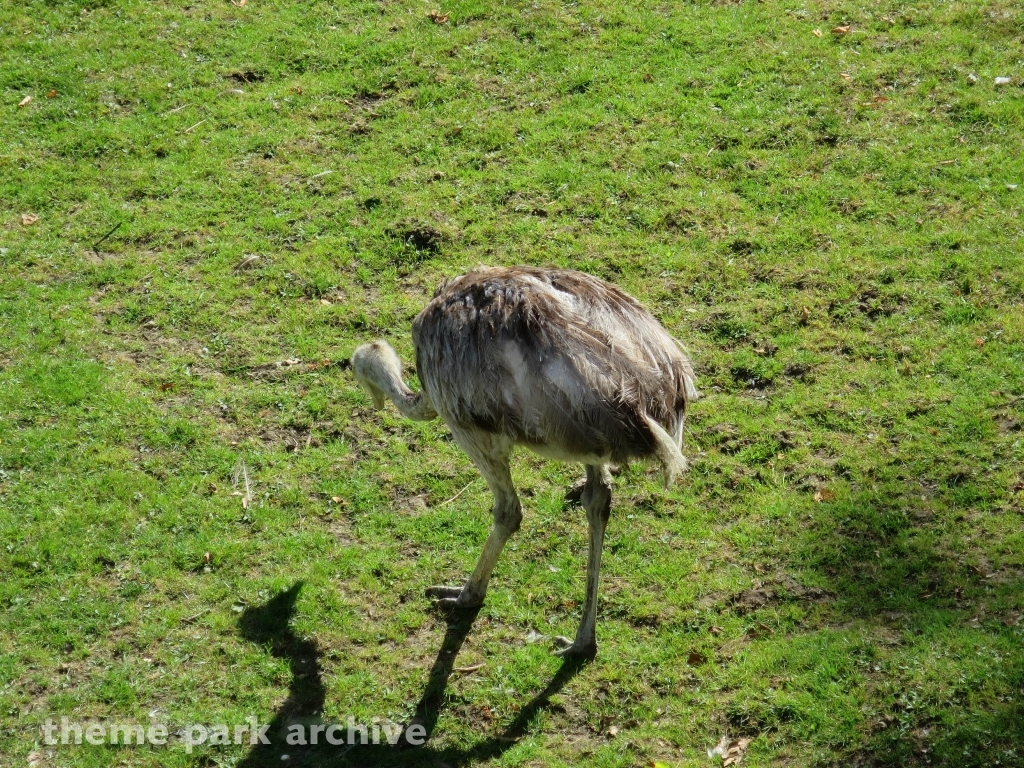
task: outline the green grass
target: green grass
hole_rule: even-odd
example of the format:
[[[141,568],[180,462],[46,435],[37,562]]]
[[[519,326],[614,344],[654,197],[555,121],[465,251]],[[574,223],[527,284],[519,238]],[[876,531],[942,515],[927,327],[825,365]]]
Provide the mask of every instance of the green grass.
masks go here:
[[[281,765],[280,748],[39,746],[46,716],[171,725],[318,717],[327,722],[437,718],[431,741],[422,750],[292,753],[291,764],[702,766],[722,734],[753,737],[744,766],[1024,766],[1024,447],[1024,267],[1021,262],[1024,169],[1023,8],[1014,2],[781,2],[617,4],[451,2],[448,24],[433,24],[428,3],[37,0],[0,7],[0,586],[0,763],[93,766]],[[337,365],[359,342],[383,335],[410,359],[409,323],[441,280],[479,263],[572,265],[618,283],[642,300],[693,352],[705,397],[694,409],[688,443],[694,466],[677,488],[663,493],[653,469],[627,467],[617,482],[605,558],[596,662],[567,668],[528,634],[572,634],[582,605],[586,520],[561,499],[581,469],[516,456],[527,519],[498,564],[487,603],[470,628],[432,613],[422,589],[468,575],[488,530],[490,499],[476,472],[438,423],[414,424],[378,412]],[[254,502],[244,510],[231,476],[240,459],[250,471]],[[417,250],[405,236],[430,225],[438,248]]]

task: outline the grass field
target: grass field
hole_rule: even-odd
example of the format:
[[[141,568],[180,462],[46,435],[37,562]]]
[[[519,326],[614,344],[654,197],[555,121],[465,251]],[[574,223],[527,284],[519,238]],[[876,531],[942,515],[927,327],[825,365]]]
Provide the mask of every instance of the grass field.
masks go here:
[[[706,753],[724,736],[751,738],[743,766],[1024,766],[1024,271],[1021,240],[1024,193],[1024,8],[1019,3],[786,0],[646,4],[425,2],[29,0],[0,6],[0,741],[2,766],[503,765],[716,766]],[[667,493],[652,468],[626,467],[617,481],[604,563],[597,660],[567,667],[550,653],[550,637],[574,632],[583,599],[586,517],[562,498],[582,469],[519,454],[513,464],[527,519],[498,564],[485,608],[451,623],[430,608],[423,588],[467,576],[489,528],[490,494],[440,423],[405,423],[393,409],[378,413],[340,365],[358,342],[384,336],[411,359],[410,322],[441,281],[479,263],[575,266],[624,286],[691,348],[704,394],[690,421],[691,471]],[[432,736],[421,749],[212,746],[45,746],[39,726],[62,715],[80,722],[186,724],[322,722],[422,721]]]

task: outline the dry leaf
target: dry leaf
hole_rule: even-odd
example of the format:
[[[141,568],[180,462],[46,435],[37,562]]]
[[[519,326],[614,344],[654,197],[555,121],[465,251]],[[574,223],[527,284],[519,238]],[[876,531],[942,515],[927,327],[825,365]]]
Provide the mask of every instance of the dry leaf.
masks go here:
[[[709,629],[710,634],[714,636],[718,636],[722,634],[723,629],[718,626],[712,625]]]
[[[246,257],[234,267],[234,271],[238,271],[249,268],[259,259],[259,255],[250,255]]]
[[[811,317],[811,310],[806,306],[802,308],[800,315],[800,325],[806,325],[809,321]]]
[[[717,755],[722,757],[722,762],[723,768],[738,765],[742,760],[744,752],[751,742],[752,738],[743,738],[730,740],[727,736],[723,736],[718,745],[712,750],[708,750],[708,756],[713,757]]]
[[[207,551],[208,552],[204,552],[203,556],[203,560],[206,565],[210,564],[212,559],[211,553]]]
[[[237,488],[241,484],[244,490],[241,501],[243,509],[248,509],[253,500],[252,487],[246,464],[243,458],[239,457],[234,469],[232,479],[233,486]],[[238,490],[231,495],[239,495]]]
[[[707,661],[707,657],[698,651],[691,651],[688,656],[687,661],[688,665],[693,666],[699,666],[703,664]]]
[[[828,488],[821,488],[815,492],[813,497],[816,502],[830,502],[835,500],[836,496],[832,490]]]
[[[774,633],[772,629],[762,622],[760,622],[746,631],[746,636],[752,639],[757,639],[766,635],[769,635]]]
[[[822,37],[822,32],[821,30],[816,28],[811,32],[817,37]]]
[[[175,386],[175,382],[167,382],[160,385],[159,388],[160,391],[167,391]]]
[[[232,4],[239,8],[243,8],[247,5],[247,0],[232,0]]]
[[[329,300],[325,298],[321,298],[320,300],[320,304],[326,306],[331,306],[332,304]]]
[[[59,93],[54,89],[52,89],[47,92],[46,97],[51,99],[56,97]]]
[[[844,25],[842,26],[838,26],[832,29],[831,33],[835,35],[842,35],[849,34],[851,30],[851,25]]]
[[[848,73],[840,73],[840,77],[847,81],[851,81],[853,76]]]
[[[342,499],[341,497],[337,496],[331,496],[331,501],[336,504],[341,504],[343,500]]]
[[[21,222],[23,226],[30,226],[34,224],[39,221],[39,216],[31,213],[26,213],[21,215]]]
[[[618,726],[612,724],[607,730],[606,734],[609,738],[613,738],[617,736],[620,730]]]
[[[427,17],[431,19],[435,24],[446,24],[449,20],[449,14],[442,14],[437,10],[433,10],[427,14]]]
[[[712,758],[717,755],[723,755],[728,748],[730,741],[727,735],[723,735],[719,743],[714,748],[707,751],[708,757]]]
[[[21,100],[18,105],[20,107],[24,107],[28,105],[32,102],[32,96],[28,95]]]

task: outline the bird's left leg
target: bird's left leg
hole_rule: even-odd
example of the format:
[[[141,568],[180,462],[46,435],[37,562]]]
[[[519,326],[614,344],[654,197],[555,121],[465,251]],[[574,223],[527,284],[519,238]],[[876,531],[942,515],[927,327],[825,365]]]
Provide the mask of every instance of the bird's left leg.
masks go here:
[[[599,576],[605,531],[610,512],[611,496],[611,477],[608,465],[586,465],[587,481],[581,500],[586,510],[589,530],[589,547],[585,603],[581,622],[574,642],[562,637],[554,638],[563,647],[557,651],[558,655],[567,656],[592,657],[597,653],[596,624]]]
[[[437,600],[439,606],[451,608],[472,608],[482,605],[492,571],[503,548],[510,537],[519,529],[522,518],[521,505],[513,485],[508,463],[512,445],[497,439],[483,441],[458,434],[453,431],[457,440],[483,475],[495,499],[493,510],[493,525],[473,573],[464,586],[432,586],[426,590],[427,596]]]

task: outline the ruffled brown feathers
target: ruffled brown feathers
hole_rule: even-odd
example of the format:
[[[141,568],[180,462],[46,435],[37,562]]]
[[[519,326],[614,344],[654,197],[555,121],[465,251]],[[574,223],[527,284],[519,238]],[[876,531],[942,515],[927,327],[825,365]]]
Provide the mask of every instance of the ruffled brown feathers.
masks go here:
[[[687,404],[697,398],[692,364],[680,346],[636,300],[615,286],[577,271],[517,267],[509,268],[481,268],[447,282],[415,320],[413,330],[418,374],[433,405],[450,425],[500,434],[544,454],[567,458],[603,457],[616,462],[649,457],[658,457],[672,476],[686,464],[680,453],[683,421]],[[663,443],[669,434],[674,451]]]

